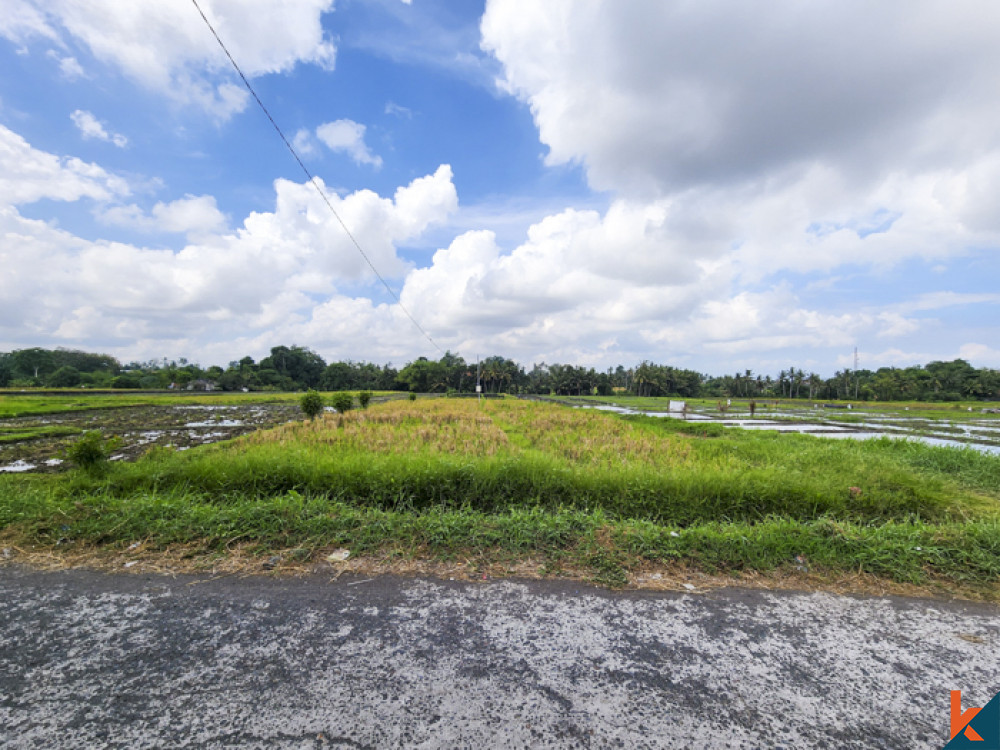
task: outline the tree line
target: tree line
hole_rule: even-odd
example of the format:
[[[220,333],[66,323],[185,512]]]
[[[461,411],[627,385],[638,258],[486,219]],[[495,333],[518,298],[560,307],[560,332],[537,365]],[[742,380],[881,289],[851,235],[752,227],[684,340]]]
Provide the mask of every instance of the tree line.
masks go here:
[[[914,400],[925,401],[1000,400],[1000,370],[972,367],[966,360],[938,361],[911,367],[837,371],[830,379],[792,366],[773,377],[748,370],[717,376],[645,361],[629,368],[622,365],[602,371],[576,365],[536,363],[529,369],[510,359],[494,355],[475,363],[449,352],[437,360],[420,357],[400,369],[366,362],[342,361],[327,363],[319,354],[302,346],[276,346],[258,362],[248,355],[223,367],[215,365],[204,368],[183,358],[176,360],[159,359],[122,363],[110,355],[63,349],[28,348],[0,354],[0,387],[20,387],[148,389],[198,389],[295,391],[313,389],[331,391],[354,390],[399,390],[428,393],[474,393],[478,384],[485,393],[592,395],[675,396],[685,398],[834,399],[868,401]]]

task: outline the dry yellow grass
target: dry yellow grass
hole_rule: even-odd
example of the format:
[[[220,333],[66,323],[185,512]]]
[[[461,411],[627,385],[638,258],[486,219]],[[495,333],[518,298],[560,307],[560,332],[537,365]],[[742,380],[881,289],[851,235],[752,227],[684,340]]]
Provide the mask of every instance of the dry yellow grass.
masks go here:
[[[513,557],[501,550],[482,550],[459,559],[441,560],[428,550],[393,551],[390,546],[384,551],[349,558],[346,562],[326,562],[328,548],[314,551],[307,560],[295,562],[295,549],[270,551],[282,558],[281,563],[269,571],[262,566],[262,556],[245,545],[235,545],[223,554],[207,551],[196,545],[173,545],[166,549],[145,549],[145,545],[129,550],[78,545],[58,550],[17,547],[9,533],[0,533],[0,542],[10,556],[0,559],[0,567],[18,565],[46,571],[85,569],[136,575],[199,576],[188,583],[192,585],[225,577],[277,577],[328,576],[331,584],[343,575],[371,577],[385,575],[420,576],[444,579],[482,582],[507,579],[594,582],[593,570],[567,561],[524,555]],[[820,591],[842,595],[901,596],[948,600],[997,601],[996,591],[934,578],[921,585],[907,584],[857,572],[802,573],[788,568],[764,572],[750,570],[716,575],[679,563],[665,565],[644,561],[632,567],[622,588],[705,594],[717,589],[734,587],[765,590]]]
[[[518,450],[508,442],[507,434],[496,425],[490,417],[478,411],[473,403],[437,399],[412,402],[392,402],[342,414],[327,414],[313,421],[291,423],[272,430],[255,433],[244,440],[249,444],[290,444],[358,450],[384,454],[426,453],[437,454],[445,453],[484,457]]]
[[[598,467],[622,467],[645,466],[657,468],[676,466],[687,460],[690,451],[687,442],[682,438],[654,434],[600,412],[567,409],[559,406],[529,402],[505,401],[487,406],[486,412],[495,416],[506,428],[522,437],[531,448],[550,454],[559,456],[575,464]]]
[[[524,449],[538,451],[582,467],[607,468],[647,467],[659,469],[679,466],[689,458],[690,448],[684,437],[658,435],[599,412],[568,410],[560,406],[512,400],[481,402],[470,400],[435,399],[412,402],[395,401],[343,414],[326,414],[315,420],[291,423],[272,430],[255,433],[243,440],[249,445],[280,444],[366,451],[378,454],[451,454],[481,457],[518,454]]]

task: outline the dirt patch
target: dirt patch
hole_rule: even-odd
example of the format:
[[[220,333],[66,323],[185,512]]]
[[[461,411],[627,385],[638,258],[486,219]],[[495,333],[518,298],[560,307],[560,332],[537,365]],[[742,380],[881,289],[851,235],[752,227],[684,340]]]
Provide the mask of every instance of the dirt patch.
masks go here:
[[[14,440],[0,444],[0,472],[58,472],[69,468],[62,455],[65,449],[85,431],[98,429],[107,437],[115,436],[121,438],[121,443],[111,460],[133,461],[154,446],[183,450],[195,446],[231,439],[250,432],[302,418],[301,408],[295,403],[255,403],[242,405],[195,405],[141,406],[73,412],[0,420],[0,428]]]
[[[81,546],[64,549],[21,547],[12,542],[9,534],[0,534],[0,565],[15,564],[42,570],[89,569],[118,574],[210,575],[211,579],[231,576],[281,578],[329,575],[331,582],[345,575],[365,579],[386,575],[431,577],[451,581],[489,581],[506,579],[571,581],[595,584],[595,571],[533,557],[499,558],[488,555],[462,556],[448,561],[406,553],[387,552],[354,557],[334,562],[327,561],[334,548],[307,551],[297,548],[269,551],[263,555],[248,545],[234,544],[224,551],[207,551],[202,547],[178,545],[165,549],[148,548],[142,541],[123,548]],[[956,601],[1000,602],[1000,587],[958,586],[954,582],[930,580],[922,585],[899,583],[863,573],[801,572],[790,568],[766,572],[744,571],[713,575],[678,563],[670,566],[650,565],[627,572],[627,581],[618,590],[672,591],[706,594],[716,590],[736,588],[773,591],[824,592],[841,595],[890,596]]]

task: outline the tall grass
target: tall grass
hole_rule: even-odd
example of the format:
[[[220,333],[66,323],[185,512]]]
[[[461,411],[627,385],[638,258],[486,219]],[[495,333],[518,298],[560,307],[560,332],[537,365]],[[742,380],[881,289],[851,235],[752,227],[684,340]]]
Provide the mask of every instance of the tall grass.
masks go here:
[[[205,552],[224,551],[237,542],[265,550],[294,548],[307,551],[332,546],[348,546],[355,555],[396,549],[401,555],[426,554],[443,560],[482,554],[499,560],[529,554],[555,565],[566,564],[588,567],[604,582],[623,583],[625,572],[646,562],[683,564],[711,572],[752,570],[765,572],[804,563],[818,570],[868,573],[901,582],[921,583],[933,578],[995,588],[1000,572],[1000,521],[987,519],[957,523],[931,524],[918,521],[892,521],[876,524],[769,517],[754,523],[711,521],[684,528],[638,520],[610,520],[602,511],[567,508],[548,509],[517,507],[491,513],[464,507],[433,506],[422,510],[373,508],[292,491],[238,504],[220,504],[180,488],[123,497],[97,491],[66,505],[38,483],[22,482],[24,491],[0,504],[0,526],[17,522],[22,538],[47,546],[72,544],[107,545],[121,549],[140,539],[149,547],[198,544]]]
[[[799,436],[758,435],[699,440],[675,433],[661,420],[635,424],[600,414],[574,412],[553,406],[512,402],[479,406],[469,402],[444,400],[396,404],[284,426],[182,456],[159,457],[121,468],[100,490],[118,496],[179,487],[222,505],[294,491],[369,507],[425,509],[432,506],[467,507],[484,512],[498,512],[513,507],[600,509],[612,516],[683,525],[714,521],[758,521],[772,515],[804,520],[827,517],[858,522],[913,519],[937,521],[962,519],[982,506],[983,496],[957,487],[946,475],[918,473],[877,444],[837,443]]]
[[[293,424],[178,454],[159,448],[135,464],[114,466],[108,476],[0,477],[0,526],[46,545],[67,539],[88,544],[122,544],[144,538],[157,545],[196,543],[217,550],[237,539],[267,547],[313,547],[342,543],[359,552],[394,547],[443,555],[494,548],[507,555],[536,550],[556,561],[565,555],[598,571],[604,581],[620,581],[621,570],[644,561],[681,561],[708,569],[773,569],[799,557],[832,570],[859,570],[912,582],[928,576],[995,584],[1000,569],[1000,458],[885,440],[859,442],[737,431],[699,433],[682,422],[652,418],[622,419],[609,415],[510,400],[486,402],[441,399],[397,402]]]
[[[881,449],[906,465],[923,472],[946,476],[962,487],[994,493],[1000,490],[1000,456],[987,454],[969,447],[941,449],[914,441],[903,441],[885,438],[878,440]]]

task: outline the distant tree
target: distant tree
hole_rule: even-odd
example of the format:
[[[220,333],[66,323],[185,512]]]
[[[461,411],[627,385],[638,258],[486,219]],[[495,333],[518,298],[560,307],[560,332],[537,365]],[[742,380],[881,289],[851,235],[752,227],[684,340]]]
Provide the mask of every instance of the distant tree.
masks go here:
[[[25,377],[38,379],[43,375],[50,373],[55,369],[52,355],[50,351],[38,347],[14,351],[11,356],[15,373]]]
[[[141,387],[140,378],[136,374],[130,373],[126,373],[113,378],[111,382],[111,387],[117,389],[137,389]]]
[[[47,385],[51,387],[58,388],[77,387],[81,382],[81,373],[75,368],[71,366],[62,366],[47,378]]]
[[[807,381],[809,388],[808,398],[812,400],[815,392],[817,394],[822,384],[822,380],[820,376],[814,372],[809,374]]]
[[[225,391],[238,391],[245,387],[245,380],[238,370],[234,369],[226,369],[228,370],[217,378],[216,382],[219,388]]]
[[[534,364],[531,371],[526,374],[525,381],[525,388],[528,393],[548,395],[551,391],[551,380],[549,368],[544,362]]]
[[[438,362],[443,369],[444,382],[446,387],[458,391],[465,389],[470,390],[474,387],[474,378],[465,360],[460,356],[447,351]]]
[[[313,388],[318,387],[327,364],[319,355],[307,348],[296,346],[278,346],[272,348],[270,356],[262,359],[259,366],[263,369],[272,369],[290,380],[294,388]]]
[[[387,363],[380,368],[375,365],[366,364],[362,366],[362,370],[363,378],[362,383],[365,388],[387,391],[393,389],[398,377],[398,371]]]
[[[81,373],[81,386],[104,388],[111,387],[111,383],[114,377],[111,373],[99,371],[100,372]]]
[[[351,363],[345,362],[335,362],[326,366],[321,377],[321,386],[324,390],[331,391],[335,391],[352,389],[358,385],[359,375],[358,369]]]
[[[13,378],[13,368],[10,361],[10,355],[5,353],[0,353],[0,387],[7,387]]]
[[[439,362],[431,361],[424,357],[420,357],[403,368],[399,373],[397,377],[406,390],[423,393],[436,392],[444,392],[447,388],[447,369]]]
[[[113,375],[118,373],[120,369],[120,364],[117,359],[109,355],[91,353],[79,350],[74,350],[62,348],[57,348],[51,352],[53,369],[58,369],[65,366],[76,368],[80,373],[107,372]]]

